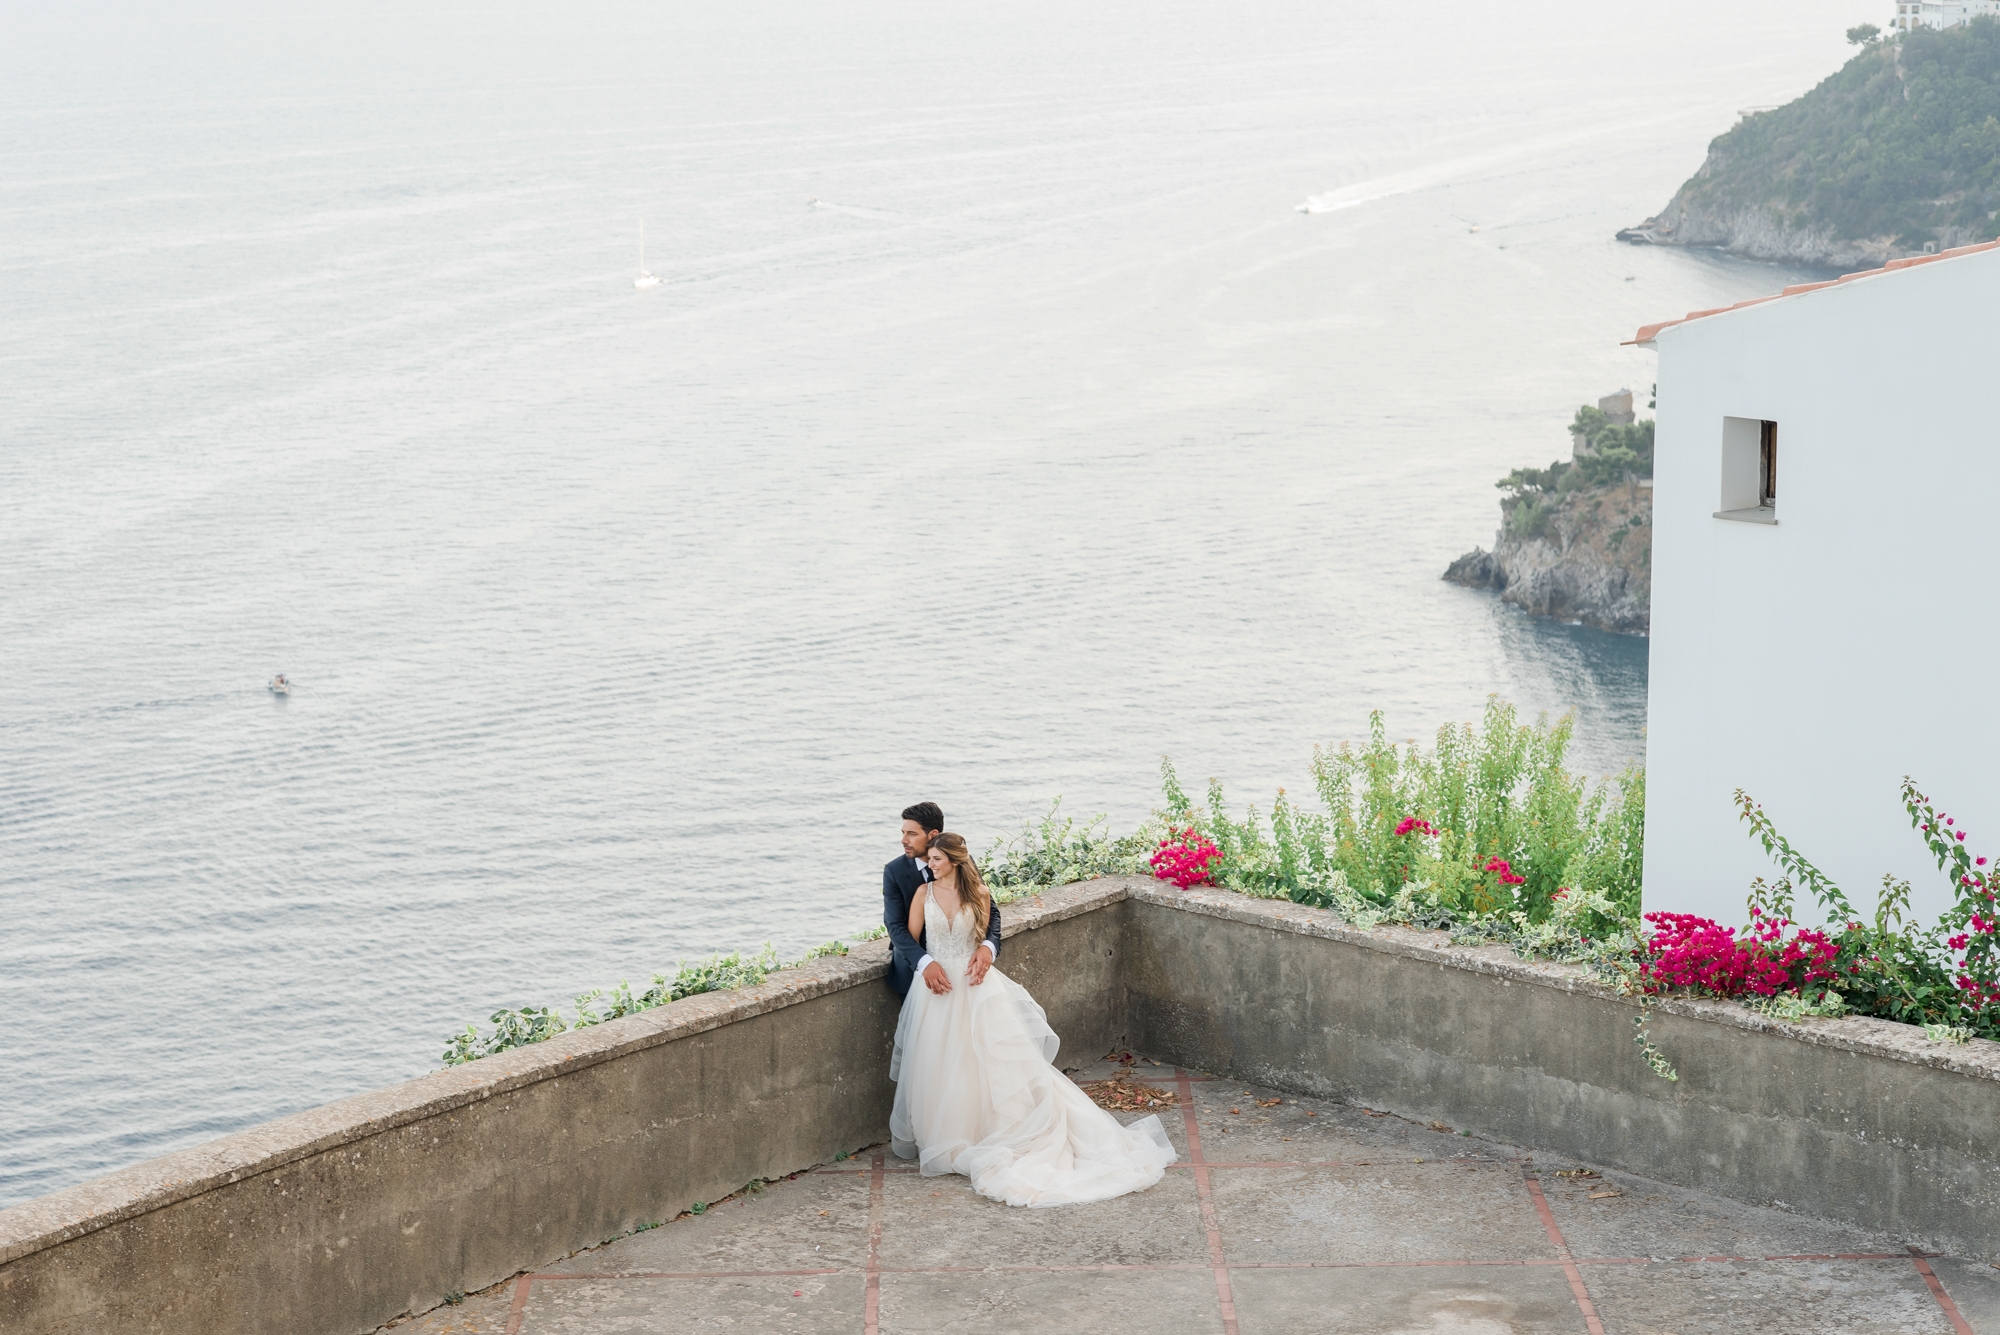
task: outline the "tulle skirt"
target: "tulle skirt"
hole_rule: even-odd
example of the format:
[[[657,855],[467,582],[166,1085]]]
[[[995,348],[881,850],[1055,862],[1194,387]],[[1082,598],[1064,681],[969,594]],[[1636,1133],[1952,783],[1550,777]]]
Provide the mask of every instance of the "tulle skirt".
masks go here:
[[[1104,1200],[1151,1187],[1177,1157],[1156,1114],[1124,1127],[1052,1065],[1059,1043],[1041,1006],[1021,987],[994,967],[976,988],[954,969],[953,989],[942,997],[931,993],[920,978],[913,981],[897,1026],[890,1073],[897,1086],[890,1122],[894,1154],[919,1160],[922,1175],[964,1174],[978,1193],[1010,1205],[1040,1207]]]

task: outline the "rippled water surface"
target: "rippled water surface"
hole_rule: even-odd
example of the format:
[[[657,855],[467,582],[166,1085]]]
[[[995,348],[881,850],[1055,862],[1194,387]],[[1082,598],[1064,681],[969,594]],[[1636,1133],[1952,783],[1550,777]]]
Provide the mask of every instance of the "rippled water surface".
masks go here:
[[[1127,826],[1151,806],[1160,755],[1258,802],[1303,779],[1313,743],[1360,735],[1373,707],[1408,737],[1475,714],[1490,691],[1533,709],[1579,710],[1578,761],[1599,774],[1643,753],[1645,642],[1529,620],[1436,576],[1495,526],[1496,475],[1558,455],[1576,402],[1653,378],[1650,354],[1618,346],[1640,322],[1777,289],[1786,271],[1614,244],[1611,233],[1658,208],[1740,107],[1789,99],[1839,63],[1846,11],[1823,2],[1522,10],[1448,1],[1413,23],[1363,4],[730,4],[11,7],[0,55],[0,910],[0,1204],[427,1068],[462,1021],[769,937],[787,953],[871,922],[900,807],[929,796],[980,843],[1057,796]],[[641,217],[659,289],[631,287]]]

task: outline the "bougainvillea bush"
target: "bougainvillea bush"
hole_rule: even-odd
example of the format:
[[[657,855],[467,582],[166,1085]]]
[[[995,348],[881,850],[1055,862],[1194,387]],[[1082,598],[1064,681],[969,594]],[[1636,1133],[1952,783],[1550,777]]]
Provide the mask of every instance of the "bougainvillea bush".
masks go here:
[[[1649,993],[1683,990],[1728,997],[1752,996],[1769,999],[1786,993],[1817,995],[1829,990],[1838,948],[1821,930],[1796,928],[1788,919],[1767,916],[1753,906],[1753,922],[1740,938],[1735,929],[1694,915],[1654,911],[1643,916],[1653,929],[1638,960],[1643,989]]]
[[[1805,889],[1828,916],[1827,937],[1835,947],[1829,983],[1848,1008],[1954,1035],[2000,1038],[2000,920],[1996,920],[1995,885],[1989,859],[1969,849],[1967,833],[1954,816],[1942,811],[1906,776],[1901,795],[1909,819],[1953,887],[1953,904],[1929,927],[1909,920],[1911,885],[1886,875],[1872,915],[1858,913],[1846,892],[1791,845],[1757,802],[1739,789],[1736,796],[1740,817],[1784,873],[1776,883],[1754,882],[1751,894],[1752,914],[1790,916],[1797,890]]]
[[[1220,860],[1221,850],[1192,826],[1178,828],[1169,827],[1159,846],[1148,860],[1156,877],[1184,889],[1208,882],[1214,864]]]

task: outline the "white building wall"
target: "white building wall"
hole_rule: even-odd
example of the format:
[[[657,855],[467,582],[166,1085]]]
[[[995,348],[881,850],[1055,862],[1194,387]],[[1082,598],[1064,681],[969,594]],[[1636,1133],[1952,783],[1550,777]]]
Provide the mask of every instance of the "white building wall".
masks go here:
[[[1970,830],[1979,855],[2000,854],[2000,573],[1993,508],[2000,497],[2000,430],[1990,318],[2000,307],[2000,250],[1933,262],[1670,327],[1660,331],[1644,904],[1741,924],[1749,880],[1779,875],[1737,817],[1731,794],[1740,786],[1760,800],[1795,847],[1839,883],[1865,913],[1888,871],[1912,880],[1925,921],[1950,901],[1949,887],[1911,828],[1897,796],[1905,772]],[[1779,422],[1776,526],[1719,519],[1725,417]],[[1924,373],[1908,374],[1909,349],[1924,348]],[[1800,918],[1820,921],[1807,900]]]

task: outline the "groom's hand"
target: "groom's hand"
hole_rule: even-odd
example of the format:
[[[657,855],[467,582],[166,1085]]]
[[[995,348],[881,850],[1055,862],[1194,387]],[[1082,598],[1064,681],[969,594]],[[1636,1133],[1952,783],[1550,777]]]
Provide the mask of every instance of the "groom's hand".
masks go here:
[[[989,947],[983,944],[974,953],[968,965],[967,974],[971,985],[977,986],[982,983],[993,962],[993,958]]]
[[[952,989],[947,974],[942,965],[933,960],[925,969],[923,979],[928,988],[936,995],[945,995]]]

